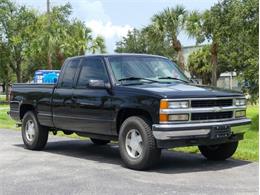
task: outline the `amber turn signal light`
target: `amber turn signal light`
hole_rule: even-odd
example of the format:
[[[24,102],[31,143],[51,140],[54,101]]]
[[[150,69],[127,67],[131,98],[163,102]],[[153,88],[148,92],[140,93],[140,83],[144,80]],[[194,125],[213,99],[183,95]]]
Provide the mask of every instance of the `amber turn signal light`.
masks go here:
[[[160,105],[160,109],[167,109],[169,105],[168,106],[168,101],[164,100],[161,100]]]
[[[160,122],[168,122],[168,115],[166,114],[160,114]]]

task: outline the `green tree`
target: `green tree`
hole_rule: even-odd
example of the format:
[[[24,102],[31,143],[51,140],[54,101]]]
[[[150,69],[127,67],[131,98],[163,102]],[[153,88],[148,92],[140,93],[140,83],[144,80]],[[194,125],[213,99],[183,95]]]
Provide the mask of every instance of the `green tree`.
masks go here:
[[[133,31],[129,31],[127,35],[120,41],[116,43],[116,47],[115,51],[119,53],[147,53],[146,49],[145,40],[144,34],[140,31],[136,29],[131,30]]]
[[[210,45],[206,45],[199,49],[191,53],[188,58],[188,65],[190,73],[195,76],[202,79],[202,83],[206,85],[210,85],[212,82],[212,74],[213,68],[212,70],[211,55],[211,47],[213,47],[209,44]],[[226,55],[222,53],[219,53],[218,62],[218,67],[217,78],[219,78],[220,74],[224,72],[231,71],[233,71],[233,67],[226,63]]]
[[[222,37],[221,44],[221,51],[226,54],[225,62],[231,66],[236,71],[238,76],[241,81],[244,81],[249,84],[249,87],[245,87],[244,91],[248,93],[252,96],[251,100],[255,102],[258,98],[259,94],[258,86],[259,86],[259,45],[259,0],[245,0],[241,1],[237,0],[224,0],[221,5],[225,11],[225,17],[230,19],[226,27],[228,29],[226,35]]]
[[[188,58],[188,65],[191,75],[195,75],[197,78],[201,78],[203,84],[207,85],[211,83],[211,79],[212,65],[210,61],[211,56],[210,51],[210,46],[204,46],[203,48],[199,49],[198,50],[191,53]]]
[[[9,84],[11,83],[12,79],[12,75],[10,67],[10,60],[9,56],[10,52],[8,48],[5,43],[0,40],[0,82],[2,83],[3,91],[4,91],[6,95],[6,99],[8,102],[9,98]]]
[[[35,22],[35,15],[33,11],[29,10],[24,6],[18,7],[13,3],[7,0],[0,0],[0,32],[2,39],[6,44],[6,46],[10,52],[9,56],[10,60],[10,66],[12,70],[16,75],[17,82],[22,82],[22,72],[23,70],[22,63],[24,59],[24,55],[23,54],[30,41],[30,34],[27,28]]]
[[[127,36],[123,37],[124,38],[120,41],[116,43],[116,47],[115,52],[122,53],[145,53],[149,54],[162,55],[170,58],[175,61],[177,59],[173,58],[177,55],[171,55],[175,52],[174,50],[171,46],[167,40],[156,38],[158,39],[154,39],[150,34],[150,28],[149,26],[140,30],[134,29],[133,30],[128,32]]]
[[[208,40],[211,44],[211,49],[212,79],[212,84],[215,85],[218,77],[222,70],[220,66],[226,66],[226,70],[232,71],[236,71],[241,80],[245,80],[249,83],[250,87],[245,89],[247,91],[252,95],[253,99],[258,98],[258,52],[259,50],[258,45],[259,39],[258,34],[259,22],[258,18],[259,8],[259,2],[256,0],[224,0],[212,6],[210,10],[200,13],[196,11],[192,12],[189,16],[186,23],[186,29],[191,36],[196,38],[198,44]]]
[[[218,54],[220,42],[220,39],[224,30],[222,25],[224,24],[224,19],[221,12],[222,12],[218,5],[214,5],[211,9],[204,12],[205,13],[200,13],[196,11],[193,11],[189,16],[186,23],[186,29],[190,36],[195,37],[197,41],[197,44],[204,42],[206,40],[211,41],[211,51],[210,49],[211,54],[212,74],[212,85],[216,86],[217,82],[218,60]]]
[[[101,52],[101,53],[105,52],[105,46],[104,39],[99,36],[93,39],[91,30],[86,27],[84,23],[76,19],[70,19],[71,9],[70,3],[63,6],[57,6],[52,8],[48,14],[38,14],[33,10],[29,9],[24,6],[19,6],[9,0],[0,0],[0,35],[1,39],[8,51],[8,59],[9,63],[4,63],[9,65],[8,71],[15,73],[17,82],[27,81],[31,79],[35,70],[40,69],[59,69],[67,57],[78,55],[83,55],[87,52]],[[1,73],[5,74],[7,69],[1,68]]]
[[[38,16],[36,22],[32,25],[30,29],[33,36],[33,38],[30,43],[32,49],[28,49],[28,54],[30,58],[34,59],[40,57],[41,64],[46,64],[48,69],[58,68],[63,63],[64,59],[64,53],[65,49],[71,40],[71,35],[72,30],[75,34],[75,30],[79,25],[74,24],[71,27],[70,24],[69,17],[71,13],[71,8],[70,4],[65,4],[67,5],[61,6],[53,7],[49,13],[43,14]],[[71,49],[72,50],[74,49],[72,44]],[[79,49],[81,46],[79,44]],[[59,63],[59,66],[56,64]]]
[[[94,38],[88,50],[91,50],[93,55],[95,53],[98,51],[100,53],[104,53],[106,52],[106,48],[104,38],[100,36],[96,36],[98,37]]]
[[[117,52],[144,53],[163,55],[170,58],[175,61],[177,61],[180,67],[184,70],[184,59],[182,47],[181,43],[178,38],[180,31],[183,30],[186,16],[187,12],[182,6],[177,6],[174,8],[168,8],[159,13],[154,15],[152,18],[151,24],[140,30],[135,29],[132,31],[128,32],[127,36],[122,39],[121,41],[116,44],[117,47],[115,51]]]
[[[31,28],[31,32],[33,35],[33,39],[30,44],[32,49],[28,49],[29,62],[27,63],[33,62],[37,67],[42,66],[47,64],[47,66],[41,68],[55,69],[59,69],[67,57],[78,55],[83,55],[87,52],[96,53],[96,52],[105,53],[105,43],[103,38],[99,36],[93,38],[92,34],[91,29],[87,28],[84,23],[76,19],[70,21],[71,7],[69,3],[63,6],[54,7],[49,11],[51,12],[38,16],[37,21]]]
[[[187,14],[186,10],[181,6],[177,6],[174,8],[168,8],[159,13],[154,15],[152,18],[152,23],[149,28],[151,36],[155,39],[166,40],[170,43],[172,47],[177,53],[177,60],[180,67],[183,71],[185,68],[184,59],[182,47],[180,40],[178,38],[179,33],[184,29],[184,26]]]

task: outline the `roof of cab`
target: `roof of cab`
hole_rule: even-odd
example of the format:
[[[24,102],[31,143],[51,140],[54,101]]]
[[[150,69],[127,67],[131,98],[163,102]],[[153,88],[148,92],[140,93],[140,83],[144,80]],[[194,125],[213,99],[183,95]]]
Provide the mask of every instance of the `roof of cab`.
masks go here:
[[[156,57],[168,59],[166,57],[157,55],[147,54],[130,53],[115,53],[113,54],[91,54],[79,56],[69,57],[68,59],[82,58],[87,57],[106,57],[121,56],[133,56],[148,57]]]

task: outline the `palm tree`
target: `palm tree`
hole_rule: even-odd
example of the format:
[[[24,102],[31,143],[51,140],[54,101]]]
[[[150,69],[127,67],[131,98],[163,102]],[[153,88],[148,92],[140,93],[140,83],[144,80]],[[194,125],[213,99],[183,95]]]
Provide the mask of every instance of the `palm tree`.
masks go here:
[[[184,25],[186,18],[187,13],[184,7],[182,6],[178,6],[178,5],[174,8],[167,8],[163,10],[163,11],[159,13],[154,15],[152,18],[152,23],[148,28],[150,32],[151,35],[156,39],[161,39],[170,41],[171,44],[173,49],[177,52],[177,60],[180,67],[183,71],[185,68],[184,59],[182,47],[181,43],[178,38],[179,33],[184,29]]]
[[[69,36],[67,36],[67,41],[66,41],[68,45],[66,45],[68,51],[70,51],[69,56],[78,55],[84,55],[87,50],[88,50],[90,46],[93,41],[92,33],[91,29],[90,29],[84,25],[84,23],[80,21],[74,21],[69,27],[68,29],[69,33],[68,31]]]
[[[104,53],[106,52],[106,48],[104,38],[100,36],[97,36],[96,38],[92,40],[92,43],[90,47],[90,52],[91,50],[92,54],[96,53],[98,50],[100,53]]]
[[[215,20],[216,17],[211,13],[212,12],[208,10],[203,13],[199,13],[198,11],[194,11],[187,17],[186,22],[186,31],[188,32],[189,36],[195,38],[196,40],[196,44],[198,44],[202,43],[206,40],[211,41],[211,49],[210,47],[211,57],[212,73],[211,84],[214,86],[218,85],[217,84],[217,72],[218,66],[217,68],[218,62],[218,46],[219,48],[218,39],[218,35],[216,34],[219,34],[218,30],[218,26],[217,26],[220,22],[217,23]]]

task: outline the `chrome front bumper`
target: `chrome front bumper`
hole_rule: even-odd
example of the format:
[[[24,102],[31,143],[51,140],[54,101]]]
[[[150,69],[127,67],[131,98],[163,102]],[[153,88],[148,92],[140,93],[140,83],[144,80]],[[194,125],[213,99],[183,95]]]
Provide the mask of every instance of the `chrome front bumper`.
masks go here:
[[[179,139],[188,137],[193,138],[199,137],[198,138],[204,137],[208,137],[211,132],[212,127],[219,126],[229,126],[231,127],[245,125],[251,123],[251,120],[246,118],[242,118],[244,119],[237,119],[225,121],[217,122],[212,122],[194,123],[174,124],[155,124],[152,126],[153,134],[155,138],[155,139],[162,140]]]

